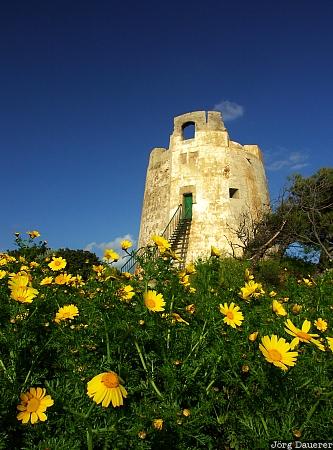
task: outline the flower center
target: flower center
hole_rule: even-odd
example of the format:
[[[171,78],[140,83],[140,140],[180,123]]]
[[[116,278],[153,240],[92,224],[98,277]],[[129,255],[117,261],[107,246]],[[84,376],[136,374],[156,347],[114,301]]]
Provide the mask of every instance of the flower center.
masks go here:
[[[114,373],[111,372],[104,374],[102,378],[102,383],[108,388],[115,388],[119,386],[119,379],[117,375]]]
[[[295,334],[301,339],[303,339],[309,341],[311,340],[311,336],[305,332],[301,331],[299,331]]]
[[[233,320],[234,319],[234,315],[232,311],[228,311],[226,315],[229,319]]]
[[[149,298],[147,299],[146,299],[145,303],[148,308],[153,308],[157,305],[156,304],[154,300],[150,298]]]
[[[30,412],[36,412],[38,409],[40,405],[40,400],[35,397],[28,401],[27,406],[27,411]]]
[[[268,349],[268,353],[270,357],[273,361],[280,361],[282,360],[282,356],[280,352],[278,350],[274,349],[270,349],[269,351]]]

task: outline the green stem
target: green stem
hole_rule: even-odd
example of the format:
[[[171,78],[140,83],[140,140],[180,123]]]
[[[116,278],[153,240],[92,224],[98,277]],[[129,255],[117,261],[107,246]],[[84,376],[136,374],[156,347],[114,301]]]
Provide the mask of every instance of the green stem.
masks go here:
[[[149,378],[149,373],[141,350],[137,341],[135,339],[134,342],[136,348],[139,355],[140,360],[145,371],[147,375],[149,381],[155,391],[160,398],[163,398],[163,396],[159,389],[157,387],[154,381],[150,376]]]
[[[171,328],[170,326],[168,329],[167,336],[167,340],[166,344],[167,350],[169,350],[170,344]],[[172,298],[170,306],[170,310],[169,312],[171,316],[173,308],[174,301],[174,297],[172,294]]]
[[[143,355],[137,341],[135,340],[134,339],[134,343],[138,353],[143,367],[146,372],[148,373],[148,370],[144,360]]]
[[[87,449],[89,450],[93,450],[93,443],[92,434],[92,430],[90,426],[88,426],[87,433]]]
[[[10,381],[13,383],[13,379],[11,377],[8,373],[6,368],[2,360],[0,358],[0,365],[2,368],[4,372]]]
[[[104,320],[105,335],[106,339],[106,343],[107,359],[107,363],[109,364],[111,360],[110,349],[110,342],[105,321]]]
[[[33,368],[35,364],[38,360],[39,356],[41,355],[43,351],[53,338],[53,336],[50,337],[50,338],[45,344],[42,348],[41,350],[36,357],[32,362],[31,366],[25,379],[22,386],[22,390],[24,388],[29,378]]]
[[[201,342],[206,336],[208,332],[204,333],[206,327],[207,321],[205,321],[203,327],[201,334],[199,337],[198,341],[196,343],[191,349],[189,353],[185,359],[184,358],[182,366],[183,368],[184,364],[188,359],[194,351],[200,344]]]

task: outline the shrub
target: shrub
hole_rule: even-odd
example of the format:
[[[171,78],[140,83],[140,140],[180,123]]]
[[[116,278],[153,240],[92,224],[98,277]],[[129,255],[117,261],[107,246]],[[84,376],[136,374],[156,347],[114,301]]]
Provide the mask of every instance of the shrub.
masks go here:
[[[61,257],[65,259],[67,263],[66,267],[66,271],[74,275],[78,274],[82,276],[85,281],[90,274],[92,265],[100,265],[101,263],[100,259],[98,258],[96,254],[89,251],[81,250],[80,249],[76,250],[66,248],[64,249],[60,249],[55,252],[55,257]]]

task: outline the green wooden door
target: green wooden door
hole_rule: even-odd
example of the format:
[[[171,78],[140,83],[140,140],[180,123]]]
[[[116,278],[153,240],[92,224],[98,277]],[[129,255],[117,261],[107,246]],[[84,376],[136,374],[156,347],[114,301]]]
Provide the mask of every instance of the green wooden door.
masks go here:
[[[183,197],[183,218],[186,219],[192,219],[192,210],[193,198],[192,194],[184,194]]]

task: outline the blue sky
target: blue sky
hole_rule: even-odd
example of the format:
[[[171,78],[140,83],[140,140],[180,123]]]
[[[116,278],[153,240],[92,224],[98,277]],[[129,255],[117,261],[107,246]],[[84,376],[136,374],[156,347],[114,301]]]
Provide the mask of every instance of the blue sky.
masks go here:
[[[0,251],[13,247],[13,232],[37,229],[52,248],[88,248],[100,254],[104,247],[115,247],[122,237],[136,238],[138,234],[146,169],[150,150],[156,146],[168,146],[174,116],[190,111],[222,109],[231,139],[244,144],[257,143],[263,151],[272,199],[276,198],[291,173],[298,172],[307,177],[323,166],[332,166],[333,133],[332,128],[333,33],[332,29],[333,5],[331,1],[278,1],[208,0],[197,4],[192,1],[145,2],[123,1],[19,1],[2,2],[0,9],[0,114],[1,190]]]

